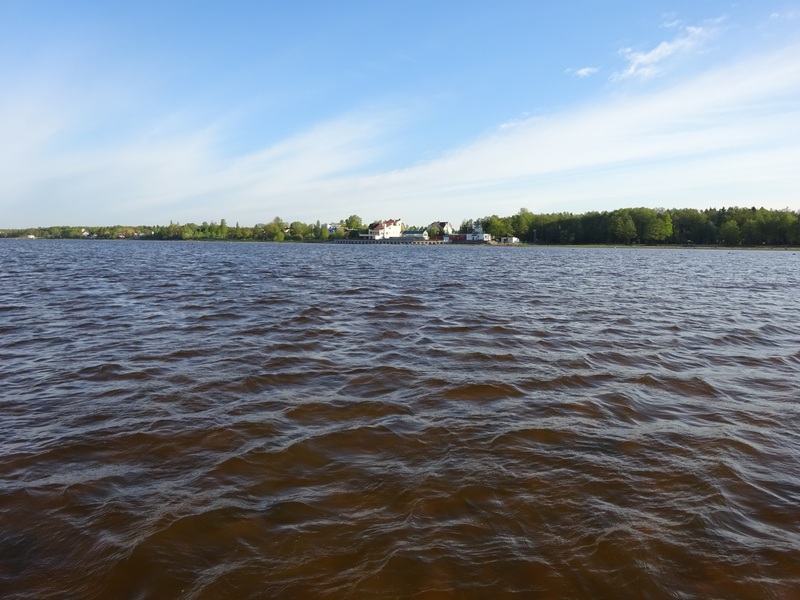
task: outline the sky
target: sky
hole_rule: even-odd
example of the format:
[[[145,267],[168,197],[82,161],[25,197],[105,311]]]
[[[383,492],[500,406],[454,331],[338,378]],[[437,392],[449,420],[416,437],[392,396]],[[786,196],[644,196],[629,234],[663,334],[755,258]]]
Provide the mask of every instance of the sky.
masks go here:
[[[566,0],[562,2],[504,0],[172,1],[0,0],[0,227],[133,225],[220,221],[247,226],[274,220],[335,222],[357,213],[364,221],[397,218],[414,225],[517,213],[523,207],[535,213],[609,211],[626,207],[679,208],[759,207],[800,210],[800,0],[692,1]]]

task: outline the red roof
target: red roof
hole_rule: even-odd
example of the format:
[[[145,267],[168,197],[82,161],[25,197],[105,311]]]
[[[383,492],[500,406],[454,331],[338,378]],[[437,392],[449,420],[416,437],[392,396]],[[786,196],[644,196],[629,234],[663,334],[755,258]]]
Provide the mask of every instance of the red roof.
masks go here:
[[[372,231],[377,230],[382,230],[382,229],[398,225],[401,221],[401,219],[390,219],[383,222],[379,222],[368,228]]]

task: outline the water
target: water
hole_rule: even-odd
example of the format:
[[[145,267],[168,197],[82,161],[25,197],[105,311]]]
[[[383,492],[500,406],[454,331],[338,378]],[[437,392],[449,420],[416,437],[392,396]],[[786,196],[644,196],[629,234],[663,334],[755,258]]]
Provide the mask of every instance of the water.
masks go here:
[[[794,598],[800,585],[800,254],[794,252],[244,244],[2,240],[0,249],[0,596],[15,598]]]

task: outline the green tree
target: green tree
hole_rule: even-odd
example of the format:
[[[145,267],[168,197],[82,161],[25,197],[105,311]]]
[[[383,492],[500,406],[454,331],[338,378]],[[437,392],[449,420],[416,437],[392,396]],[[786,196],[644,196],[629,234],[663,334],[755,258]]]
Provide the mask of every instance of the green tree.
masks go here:
[[[653,209],[641,207],[639,208],[628,209],[636,228],[638,242],[649,244],[666,239],[667,235],[667,225],[661,213]],[[671,236],[672,230],[672,224],[670,219],[669,224],[669,233]]]
[[[752,218],[746,220],[740,228],[742,241],[745,245],[752,246],[761,245],[762,241],[761,229],[757,220]]]
[[[74,227],[63,227],[59,233],[58,237],[65,239],[76,239],[82,237],[82,233],[80,228]]]
[[[611,243],[611,237],[609,233],[609,213],[589,212],[580,217],[581,227],[581,237],[578,243],[595,244],[600,244]]]
[[[493,215],[487,219],[484,219],[484,232],[491,234],[495,239],[512,235],[511,217],[502,218],[496,215]]]
[[[673,231],[670,241],[677,244],[702,243],[707,243],[705,239],[707,235],[708,216],[695,209],[677,209],[670,212],[671,219],[673,226]]]
[[[344,223],[344,227],[349,230],[358,229],[363,228],[363,223],[361,217],[357,215],[353,214],[346,219]]]
[[[347,238],[352,239],[359,239],[362,234],[367,234],[369,230],[363,227],[356,229],[351,229],[347,234]]]
[[[515,236],[521,239],[526,239],[534,221],[535,217],[527,208],[521,208],[519,212],[511,218],[511,233]]]
[[[279,242],[285,240],[285,235],[284,230],[287,229],[286,224],[278,216],[273,221],[267,224],[262,226],[261,233],[262,239]]]
[[[630,213],[626,210],[620,210],[613,212],[609,224],[611,237],[618,243],[629,244],[636,238],[637,234],[636,226]]]
[[[724,222],[719,229],[719,241],[726,246],[733,246],[741,243],[741,234],[740,229],[735,220],[731,219]]]
[[[788,233],[788,243],[794,245],[800,244],[800,214],[796,214],[794,222],[790,225]]]
[[[298,221],[290,223],[289,232],[292,237],[297,240],[301,240],[305,238],[311,231],[311,229],[308,225]]]
[[[777,243],[783,245],[790,243],[790,237],[793,237],[793,233],[795,228],[795,225],[798,219],[796,215],[788,210],[780,211],[779,212],[778,220],[779,218],[779,237]]]
[[[645,239],[647,243],[659,242],[663,242],[667,240],[672,236],[673,230],[673,225],[671,215],[667,212],[662,211],[657,213],[655,218],[650,220],[645,231]]]
[[[197,226],[193,223],[186,223],[181,229],[180,237],[184,240],[189,240],[197,238]]]

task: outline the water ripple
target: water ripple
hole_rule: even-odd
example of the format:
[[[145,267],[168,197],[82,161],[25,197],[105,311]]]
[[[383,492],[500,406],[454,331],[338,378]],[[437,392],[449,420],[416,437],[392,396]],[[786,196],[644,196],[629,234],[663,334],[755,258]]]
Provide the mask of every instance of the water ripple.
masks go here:
[[[171,243],[1,240],[0,335],[0,589],[13,598],[360,598],[509,597],[790,598],[800,586],[800,425],[798,256],[793,253],[666,250]]]

